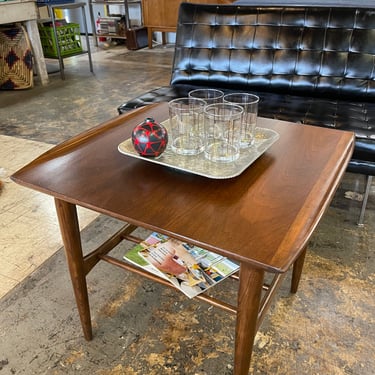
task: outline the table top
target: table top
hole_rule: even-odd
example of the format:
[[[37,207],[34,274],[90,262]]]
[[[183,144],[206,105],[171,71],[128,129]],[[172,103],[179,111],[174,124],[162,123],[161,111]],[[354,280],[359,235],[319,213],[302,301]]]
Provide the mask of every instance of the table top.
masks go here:
[[[35,0],[11,0],[13,1],[0,2],[0,8],[1,6],[0,15],[0,24],[5,24],[24,21],[31,20],[37,20],[38,16],[37,8]]]
[[[14,174],[12,178],[15,182],[58,198],[114,217],[136,225],[181,239],[239,261],[246,262],[271,272],[286,272],[305,246],[333,196],[352,154],[354,143],[354,133],[262,118],[258,118],[258,126],[272,129],[280,133],[280,138],[256,161],[238,177],[225,180],[216,180],[177,171],[170,168],[120,154],[117,148],[122,141],[130,137],[132,129],[147,117],[153,117],[159,123],[168,117],[168,108],[166,103],[141,108],[110,120],[53,148]]]

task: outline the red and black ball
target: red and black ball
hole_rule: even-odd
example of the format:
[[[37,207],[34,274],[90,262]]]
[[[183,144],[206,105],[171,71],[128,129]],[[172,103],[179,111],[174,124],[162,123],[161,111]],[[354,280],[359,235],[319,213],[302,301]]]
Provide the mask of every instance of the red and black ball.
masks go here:
[[[166,128],[160,124],[156,123],[153,118],[146,118],[145,121],[135,127],[132,132],[132,142],[135,149],[141,156],[152,157],[156,157],[162,154],[166,148],[168,141],[168,134]]]

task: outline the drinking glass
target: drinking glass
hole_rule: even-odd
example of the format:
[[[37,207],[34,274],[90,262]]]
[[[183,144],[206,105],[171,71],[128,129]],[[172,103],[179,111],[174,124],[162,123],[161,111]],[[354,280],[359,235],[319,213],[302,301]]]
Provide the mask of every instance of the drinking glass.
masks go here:
[[[187,97],[172,99],[169,103],[169,119],[170,123],[169,130],[170,130],[169,134],[171,138],[171,149],[176,153],[182,155],[195,155],[201,153],[204,148],[204,135],[203,110],[206,105],[205,100]]]
[[[189,97],[201,99],[205,101],[207,105],[218,103],[223,101],[224,94],[225,93],[220,90],[216,89],[197,89],[189,92],[188,95]]]
[[[204,110],[205,145],[204,150],[204,154],[206,158],[214,162],[232,162],[238,159],[240,155],[240,139],[243,108],[239,105],[228,103],[214,103],[216,104],[207,105]]]
[[[255,140],[255,132],[257,119],[259,98],[257,95],[246,93],[232,93],[224,95],[223,100],[225,102],[240,105],[244,110],[241,128],[241,143],[240,141],[241,148],[246,148],[254,144]]]

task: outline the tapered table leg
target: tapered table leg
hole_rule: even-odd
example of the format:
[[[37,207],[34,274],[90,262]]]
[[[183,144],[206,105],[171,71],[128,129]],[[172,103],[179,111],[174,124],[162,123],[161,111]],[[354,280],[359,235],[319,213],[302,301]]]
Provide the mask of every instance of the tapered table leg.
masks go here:
[[[235,352],[234,365],[234,375],[247,375],[249,370],[254,339],[257,331],[257,322],[264,278],[264,270],[256,269],[247,264],[241,263],[240,272],[240,279],[238,297],[238,309],[236,327]]]
[[[65,250],[68,265],[77,305],[85,340],[92,340],[92,330],[89,304],[84,263],[80,233],[76,207],[75,205],[55,198],[56,209]]]
[[[293,265],[292,277],[291,286],[291,293],[296,293],[298,289],[298,287],[302,272],[306,253],[306,247],[301,253]]]

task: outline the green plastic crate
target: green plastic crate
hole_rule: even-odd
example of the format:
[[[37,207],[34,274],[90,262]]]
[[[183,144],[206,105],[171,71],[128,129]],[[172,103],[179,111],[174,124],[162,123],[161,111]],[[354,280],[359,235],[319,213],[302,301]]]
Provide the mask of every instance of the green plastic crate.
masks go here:
[[[78,53],[82,52],[82,46],[80,34],[80,29],[79,24],[73,23],[69,23],[62,26],[56,26],[57,38],[60,48],[60,53],[62,57],[64,57]],[[55,42],[53,27],[51,26],[45,26],[39,23],[39,31],[43,52],[45,57],[57,58],[58,56],[56,41]]]

